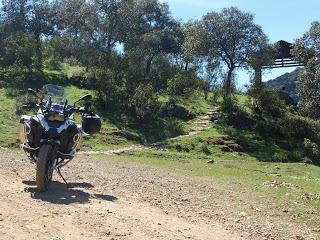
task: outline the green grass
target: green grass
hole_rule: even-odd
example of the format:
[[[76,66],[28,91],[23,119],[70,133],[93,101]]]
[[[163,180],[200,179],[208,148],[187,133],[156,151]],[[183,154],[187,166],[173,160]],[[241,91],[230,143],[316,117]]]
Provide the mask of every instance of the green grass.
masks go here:
[[[62,63],[59,67],[59,69],[52,69],[48,66],[45,67],[43,72],[50,76],[62,76],[65,78],[70,78],[77,75],[81,75],[84,71],[84,67],[78,66],[79,65],[73,66],[69,65],[71,64],[66,63]]]
[[[188,131],[193,121],[183,121],[178,119],[168,118],[159,118],[154,121],[144,125],[137,124],[131,119],[124,115],[115,115],[101,110],[96,111],[102,119],[102,128],[100,133],[92,136],[84,136],[83,149],[90,150],[104,150],[121,148],[137,144],[155,142],[166,138],[173,137]],[[16,113],[16,106],[21,105],[25,102],[19,97],[18,104],[15,97],[11,97],[7,94],[5,89],[0,89],[0,123],[0,145],[4,147],[18,147],[15,144],[18,130],[19,120],[21,113]],[[188,98],[180,98],[178,102],[191,109],[196,107],[197,105],[201,106],[198,114],[206,112],[210,105],[209,101],[204,101],[203,96],[201,94]],[[95,91],[83,89],[70,85],[65,87],[65,95],[71,104],[78,100],[82,96],[86,94],[92,94],[95,99],[96,96]],[[46,70],[47,77],[55,79],[64,75],[61,72],[53,70]],[[75,113],[75,118],[76,122],[80,123],[80,116]],[[23,112],[26,114],[35,114],[35,111]]]
[[[73,77],[73,76],[82,74],[84,71],[84,67],[78,66],[72,66],[66,63],[62,63],[61,66],[62,72],[69,78]]]
[[[91,94],[95,99],[95,92],[91,90],[81,89],[77,87],[70,85],[71,86],[66,86],[64,89],[65,93],[64,93],[66,98],[67,98],[70,103],[73,103],[77,101],[83,96],[87,94]]]
[[[197,121],[199,117],[203,116],[207,113],[209,108],[222,104],[219,102],[214,102],[212,99],[212,93],[209,93],[208,99],[206,100],[204,99],[204,95],[202,91],[197,91],[195,92],[189,96],[184,97],[182,96],[175,96],[174,99],[177,104],[184,107],[185,108],[192,113],[196,114],[196,118],[193,119],[188,121],[181,121],[180,119],[179,124],[182,126],[183,130],[183,134],[190,132],[191,129],[195,121]],[[165,103],[170,101],[170,96],[166,94],[163,94],[159,96],[159,100],[161,103]],[[176,136],[172,136],[170,137],[174,137]]]
[[[191,112],[196,113],[194,114],[200,115],[204,114],[207,112],[208,108],[212,107],[214,103],[213,102],[211,98],[212,98],[212,94],[209,94],[208,99],[209,100],[205,100],[203,92],[197,91],[195,92],[189,96],[175,96],[174,98],[177,104],[178,104],[184,107]],[[170,100],[170,96],[166,94],[163,94],[159,96],[159,101],[163,103],[167,102]]]
[[[6,92],[4,89],[0,89],[0,146],[5,147],[13,147],[16,141],[19,123],[19,116],[16,115],[16,100],[7,96]]]

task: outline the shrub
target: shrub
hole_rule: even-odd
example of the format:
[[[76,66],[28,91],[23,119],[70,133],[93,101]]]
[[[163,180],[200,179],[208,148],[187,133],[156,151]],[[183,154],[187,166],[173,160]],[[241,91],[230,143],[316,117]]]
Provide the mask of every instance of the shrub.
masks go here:
[[[231,125],[238,129],[250,129],[254,126],[255,122],[255,121],[245,109],[241,107],[231,98],[226,98],[228,99],[225,99],[222,107],[222,111],[226,113],[224,117],[226,122]]]
[[[167,89],[169,94],[173,96],[176,95],[180,95],[178,96],[184,95],[188,95],[197,90],[201,88],[202,84],[201,80],[197,77],[195,73],[191,72],[185,72],[181,73],[178,73],[172,78],[168,81],[168,87]]]
[[[5,68],[2,73],[5,80],[5,87],[8,87],[18,89],[26,89],[30,87],[34,89],[36,89],[42,87],[47,81],[48,80],[46,76],[40,71],[29,69],[23,66],[13,65]]]
[[[76,86],[81,86],[88,89],[96,89],[98,94],[99,101],[101,106],[104,110],[108,110],[114,112],[121,112],[128,109],[128,98],[129,94],[135,94],[128,90],[125,85],[125,80],[122,74],[110,69],[91,68],[86,74],[84,78],[80,76],[73,76],[71,80],[75,83],[77,82]]]
[[[237,104],[233,96],[225,98],[224,99],[222,103],[221,110],[225,113],[231,113],[235,111],[238,111],[240,107]]]
[[[211,92],[212,94],[210,100],[213,104],[217,104],[218,102],[219,97],[223,96],[222,95],[222,93],[221,89],[217,88],[214,88]]]
[[[290,162],[300,162],[304,160],[304,152],[301,150],[299,150],[295,149],[288,153],[288,158]]]
[[[254,95],[250,106],[253,112],[257,114],[265,114],[269,116],[275,117],[279,117],[284,111],[286,107],[285,103],[281,100],[280,99],[278,95],[274,90],[268,89],[264,89],[258,94]]]
[[[187,120],[193,119],[196,115],[195,113],[189,111],[189,110],[182,106],[178,104],[177,103],[174,99],[175,98],[169,98],[171,99],[167,102],[161,105],[159,112],[161,117],[175,117],[180,119]]]
[[[279,119],[277,123],[279,125],[280,133],[283,139],[285,139],[293,145],[298,142],[298,144],[303,142],[305,138],[310,139],[316,141],[317,135],[317,131],[319,130],[313,122],[301,117],[294,115],[290,114],[286,114],[284,117]]]
[[[160,106],[157,95],[154,91],[154,90],[151,84],[150,83],[145,85],[144,84],[140,84],[136,89],[134,94],[131,98],[129,102],[129,107],[131,107],[134,113],[138,120],[143,121],[149,120],[154,118],[158,115],[158,111]]]
[[[312,160],[312,162],[316,164],[320,164],[320,147],[314,142],[308,139],[305,139],[304,142],[305,153],[308,158]]]
[[[210,155],[211,153],[210,149],[209,149],[207,144],[202,144],[201,147],[202,152],[206,154],[206,155]]]
[[[166,118],[164,124],[162,131],[164,131],[166,137],[169,138],[174,137],[185,134],[185,131],[182,123],[178,120],[174,118]]]
[[[276,152],[272,157],[272,162],[289,162],[288,158],[289,160],[289,158],[287,153],[285,152]]]

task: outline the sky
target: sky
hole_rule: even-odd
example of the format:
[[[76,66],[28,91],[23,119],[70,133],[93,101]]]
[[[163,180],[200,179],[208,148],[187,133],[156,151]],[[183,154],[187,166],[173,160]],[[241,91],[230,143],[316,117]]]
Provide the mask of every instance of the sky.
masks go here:
[[[168,3],[172,14],[176,19],[180,19],[184,22],[191,20],[201,19],[202,16],[209,12],[216,12],[226,7],[235,6],[242,10],[251,12],[255,17],[255,23],[260,25],[268,36],[271,42],[275,42],[279,40],[284,40],[291,42],[300,37],[309,29],[312,22],[315,21],[320,20],[320,0],[160,0]],[[283,74],[294,70],[296,68],[280,68],[282,69],[268,70],[263,74],[263,81],[267,81]],[[249,82],[249,77],[245,72],[241,71],[237,74],[238,83],[240,87]]]

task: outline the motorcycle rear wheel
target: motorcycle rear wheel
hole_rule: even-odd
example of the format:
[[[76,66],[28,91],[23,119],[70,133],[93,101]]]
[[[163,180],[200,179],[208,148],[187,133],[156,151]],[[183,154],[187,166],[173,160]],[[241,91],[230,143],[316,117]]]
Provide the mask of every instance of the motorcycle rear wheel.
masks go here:
[[[40,147],[36,168],[36,183],[38,190],[38,191],[43,192],[47,191],[52,180],[53,170],[52,163],[52,159],[50,159],[52,155],[53,145],[52,147],[50,144],[46,144]]]

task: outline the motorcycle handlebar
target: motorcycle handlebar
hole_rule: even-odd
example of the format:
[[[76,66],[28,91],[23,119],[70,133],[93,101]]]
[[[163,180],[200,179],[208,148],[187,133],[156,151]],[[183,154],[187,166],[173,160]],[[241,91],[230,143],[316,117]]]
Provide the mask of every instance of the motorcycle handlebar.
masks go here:
[[[83,107],[73,107],[71,108],[66,111],[66,115],[70,116],[71,115],[76,112],[79,113],[84,114],[89,113],[88,109]]]

